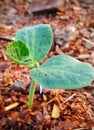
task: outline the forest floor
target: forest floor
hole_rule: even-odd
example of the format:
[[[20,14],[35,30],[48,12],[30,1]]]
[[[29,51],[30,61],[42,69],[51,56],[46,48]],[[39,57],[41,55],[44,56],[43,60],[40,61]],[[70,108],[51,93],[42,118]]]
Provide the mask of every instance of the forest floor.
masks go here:
[[[89,86],[87,86],[81,89],[71,90],[55,90],[43,89],[42,93],[40,94],[39,86],[37,86],[36,91],[34,97],[34,103],[32,108],[30,110],[27,106],[29,87],[30,82],[29,73],[28,75],[29,69],[21,65],[17,65],[10,60],[6,55],[5,50],[6,52],[6,47],[13,39],[17,30],[20,28],[27,26],[32,26],[37,24],[44,23],[50,24],[53,30],[54,34],[54,42],[52,47],[49,53],[45,59],[46,60],[54,55],[62,54],[66,54],[74,57],[81,61],[91,63],[94,67],[94,4],[93,0],[86,1],[84,0],[80,0],[80,2],[76,0],[70,0],[70,3],[65,7],[63,12],[57,11],[53,13],[45,13],[45,11],[41,14],[37,13],[33,15],[30,11],[30,0],[28,0],[25,2],[22,0],[20,2],[15,0],[9,3],[4,1],[0,1],[0,130],[59,130],[94,130],[94,82]],[[54,112],[54,108],[57,115],[53,114]]]

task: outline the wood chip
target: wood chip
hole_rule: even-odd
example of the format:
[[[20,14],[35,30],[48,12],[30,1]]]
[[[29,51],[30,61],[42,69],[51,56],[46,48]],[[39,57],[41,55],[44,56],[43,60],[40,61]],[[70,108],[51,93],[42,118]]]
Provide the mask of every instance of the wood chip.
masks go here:
[[[86,42],[84,44],[87,49],[92,49],[94,46],[94,42],[91,41],[85,38],[83,38],[83,42],[84,41]]]
[[[58,107],[55,103],[53,106],[52,114],[51,117],[56,119],[57,118],[61,117],[60,116],[60,110],[59,105]]]
[[[5,53],[4,49],[1,50],[3,57],[3,58],[6,62],[7,58],[7,57]]]
[[[45,0],[41,2],[40,0],[37,0],[35,1],[35,0],[32,0],[32,2],[31,2],[31,7],[30,8],[31,8],[30,10],[31,10],[32,13],[44,13],[44,12],[52,12],[52,11],[57,11],[58,9],[59,11],[63,11],[65,9],[66,1],[64,0],[63,2],[62,0]],[[29,12],[30,12],[30,11]]]
[[[14,37],[4,36],[0,36],[0,40],[12,41],[16,39]]]
[[[81,54],[76,58],[81,59],[91,58],[90,57],[90,55],[88,54]]]
[[[2,102],[2,97],[0,92],[0,105]]]
[[[47,98],[45,94],[43,94],[43,101],[45,101],[46,103],[47,99]]]
[[[8,111],[18,106],[19,104],[20,103],[16,102],[12,104],[6,107],[5,106],[5,111]]]

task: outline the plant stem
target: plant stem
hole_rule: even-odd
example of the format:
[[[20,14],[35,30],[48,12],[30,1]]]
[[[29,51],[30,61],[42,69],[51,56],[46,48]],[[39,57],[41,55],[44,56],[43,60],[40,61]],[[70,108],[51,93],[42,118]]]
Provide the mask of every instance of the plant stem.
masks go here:
[[[30,86],[29,97],[28,104],[29,108],[33,106],[33,100],[35,91],[36,85],[36,83],[33,79],[32,82]]]
[[[36,83],[33,79],[32,82],[30,86],[29,94],[28,105],[29,108],[33,106],[33,100],[36,86]],[[34,64],[33,62],[34,68],[38,68],[39,67],[39,63],[38,62],[34,62]]]

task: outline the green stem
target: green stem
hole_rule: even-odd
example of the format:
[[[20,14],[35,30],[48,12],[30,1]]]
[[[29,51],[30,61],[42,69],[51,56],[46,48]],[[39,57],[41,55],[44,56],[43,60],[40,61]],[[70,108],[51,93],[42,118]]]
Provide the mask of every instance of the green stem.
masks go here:
[[[29,108],[33,106],[33,100],[36,86],[36,83],[33,79],[32,82],[30,86],[29,94],[28,105]],[[34,68],[38,68],[39,67],[39,63],[37,62],[33,62],[33,66]]]
[[[30,86],[29,94],[29,98],[28,103],[29,108],[33,106],[33,101],[35,90],[36,86],[36,83],[33,79],[32,82]]]

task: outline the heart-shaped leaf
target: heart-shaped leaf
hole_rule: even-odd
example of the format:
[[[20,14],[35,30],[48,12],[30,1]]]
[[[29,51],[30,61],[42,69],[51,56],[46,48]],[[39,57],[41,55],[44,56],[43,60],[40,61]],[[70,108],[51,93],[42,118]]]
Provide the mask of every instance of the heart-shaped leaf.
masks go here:
[[[14,41],[7,46],[6,53],[15,63],[24,65],[28,65],[32,63],[32,61],[30,57],[30,53],[29,49],[23,41],[17,40],[19,41]]]
[[[53,39],[52,29],[51,29],[50,25],[46,24],[41,24],[34,26],[30,27],[26,27],[18,30],[16,34],[15,40],[16,38],[16,40],[19,39],[25,42],[27,45],[29,47],[32,59],[38,62],[42,61],[48,53],[52,45]]]
[[[76,59],[66,55],[62,56],[63,55],[57,55],[59,56],[55,56],[51,58],[47,61],[39,68],[35,68],[31,70],[30,74],[33,80],[34,80],[41,85],[48,88],[56,88],[73,89],[78,88],[89,85],[94,78],[94,69],[89,63],[85,63],[81,62]]]

